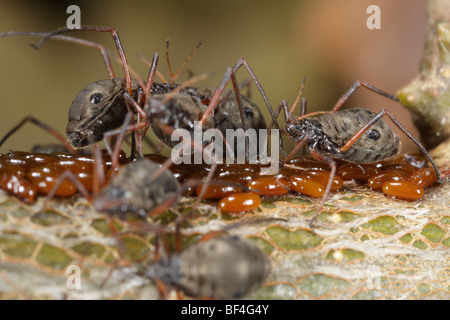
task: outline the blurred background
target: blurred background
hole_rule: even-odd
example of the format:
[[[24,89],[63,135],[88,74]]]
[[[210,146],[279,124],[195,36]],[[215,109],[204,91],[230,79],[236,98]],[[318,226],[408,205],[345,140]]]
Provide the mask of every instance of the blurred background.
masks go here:
[[[239,57],[247,59],[263,86],[274,108],[285,98],[291,106],[298,92],[303,76],[306,76],[306,87],[303,96],[308,99],[308,111],[329,110],[339,97],[348,90],[356,79],[363,80],[391,93],[406,85],[418,71],[425,36],[426,2],[422,0],[320,0],[246,1],[238,0],[140,1],[136,0],[120,1],[34,1],[0,0],[0,31],[34,31],[47,32],[66,25],[68,5],[75,4],[81,7],[81,24],[112,26],[118,30],[130,64],[144,79],[149,69],[137,56],[139,52],[150,60],[155,50],[161,54],[159,70],[168,77],[164,54],[166,38],[171,38],[170,56],[173,68],[177,68],[201,39],[204,45],[185,67],[197,74],[213,71],[213,76],[197,86],[217,86],[227,67],[232,67]],[[65,132],[68,111],[74,97],[86,84],[108,77],[99,53],[92,49],[61,41],[49,41],[38,51],[29,46],[29,42],[38,42],[36,38],[10,37],[0,39],[0,137],[25,116],[31,115],[52,126],[61,133]],[[359,89],[345,107],[363,107],[377,111],[387,107],[417,136],[409,114],[401,105],[365,89]],[[28,151],[33,145],[55,142],[54,138],[32,124],[28,124],[5,143],[0,152],[5,154],[9,149]],[[365,26],[369,15],[365,12],[370,4],[377,4],[381,9],[381,30],[370,30]],[[77,32],[71,35],[95,41],[115,50],[113,38],[107,33]],[[414,151],[415,147],[404,135],[400,135],[404,145],[404,151]],[[239,82],[250,77],[243,68],[238,74]],[[265,108],[254,86],[253,99]],[[123,77],[121,65],[114,64],[116,75]]]

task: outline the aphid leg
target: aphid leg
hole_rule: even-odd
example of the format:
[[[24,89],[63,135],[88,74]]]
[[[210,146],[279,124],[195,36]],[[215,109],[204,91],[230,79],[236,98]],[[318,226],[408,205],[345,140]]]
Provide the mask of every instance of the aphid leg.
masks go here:
[[[100,193],[100,188],[104,185],[105,177],[105,171],[103,168],[102,164],[103,164],[101,151],[98,145],[99,144],[94,144],[93,149],[93,153],[95,161],[94,163],[93,182],[93,193],[97,195],[99,191]]]
[[[126,132],[126,130],[132,118],[132,114],[128,113],[125,118],[123,125],[122,124],[122,129],[117,138],[116,143],[114,147],[113,153],[111,156],[112,163],[111,164],[111,170],[115,171],[118,167],[119,161],[119,156],[121,148]]]
[[[4,135],[4,136],[0,141],[0,148],[6,140],[13,134],[22,127],[25,123],[30,122],[38,126],[46,131],[57,139],[72,153],[77,154],[77,150],[73,148],[64,136],[63,136],[54,129],[50,127],[50,126],[35,118],[30,116],[27,116],[22,120],[14,127]]]
[[[138,53],[138,57],[148,66],[151,67],[152,65],[142,54]],[[161,82],[165,83],[169,83],[168,82],[162,74],[157,70],[156,71],[156,75],[160,78]]]
[[[399,100],[398,98],[382,90],[377,88],[370,84],[363,81],[357,80],[355,82],[349,90],[338,100],[334,106],[331,111],[332,112],[338,111],[346,101],[354,92],[357,89],[361,86],[362,86],[381,95],[398,102]]]
[[[107,70],[110,79],[115,78],[115,74],[110,60],[108,54],[108,50],[103,46],[97,43],[82,39],[74,37],[61,35],[52,36],[52,39],[70,42],[84,46],[93,48],[99,50],[101,54]],[[50,34],[49,33],[35,32],[6,32],[4,33],[0,33],[0,37],[15,36],[23,36],[40,37],[44,37]]]
[[[60,175],[55,183],[55,184],[51,190],[47,195],[44,200],[41,209],[38,211],[41,212],[46,208],[48,202],[53,198],[56,192],[64,181],[67,179],[70,180],[87,200],[87,201],[91,203],[91,197],[88,192],[84,186],[76,177],[71,171],[67,170]]]
[[[173,85],[175,84],[175,80],[179,77],[179,74],[182,69],[187,63],[195,54],[198,50],[202,44],[201,40],[199,43],[194,49],[187,57],[184,61],[178,68],[175,72],[172,72],[172,69],[169,57],[169,51],[170,39],[166,39],[166,49],[165,51],[170,77],[169,85]]]
[[[130,74],[130,70],[128,64],[127,59],[120,40],[118,32],[114,28],[101,26],[81,26],[80,28],[74,29],[70,29],[66,27],[60,28],[53,31],[48,34],[39,41],[35,46],[37,49],[41,47],[43,43],[44,43],[49,39],[54,36],[62,33],[76,31],[86,31],[105,32],[109,32],[112,36],[116,45],[119,55],[121,59],[126,81],[127,91],[131,96],[132,92],[132,83]]]
[[[303,146],[310,138],[306,133],[301,140],[297,141],[294,148],[291,152],[283,161],[280,167],[281,167],[287,163]]]
[[[279,130],[279,126],[273,110],[266,94],[259,81],[253,71],[250,67],[246,60],[240,58],[232,69],[228,68],[224,76],[219,85],[216,89],[211,98],[210,102],[201,119],[201,124],[204,124],[217,105],[222,94],[226,86],[231,79],[233,74],[236,73],[239,68],[244,65],[251,77],[253,81],[256,85],[271,115],[273,123],[275,124],[275,128]],[[284,149],[282,140],[280,134],[280,146],[282,150]]]
[[[303,91],[305,86],[305,83],[306,79],[304,75],[302,82],[301,87],[295,101],[294,102],[291,108],[290,113],[292,115],[297,105],[300,100],[301,99],[301,103],[300,116],[304,116],[306,113],[306,100],[301,98]],[[286,115],[286,112],[285,113]]]
[[[275,118],[278,118],[279,114],[281,111],[283,108],[285,119],[286,122],[292,115],[299,101],[301,101],[300,110],[300,117],[306,115],[306,99],[302,98],[301,98],[305,85],[305,77],[303,77],[301,87],[297,96],[290,111],[288,109],[288,105],[286,100],[283,100],[279,105],[275,113]],[[274,123],[272,119],[269,126],[269,130],[273,127]]]
[[[313,150],[312,149],[311,154],[315,159],[325,163],[328,164],[331,169],[329,179],[326,186],[324,194],[322,197],[319,207],[316,213],[310,221],[309,223],[309,227],[313,230],[313,225],[318,216],[323,208],[326,201],[331,190],[332,185],[333,181],[336,171],[337,167],[336,162],[332,159],[317,152]]]
[[[238,84],[234,71],[232,71],[231,75],[231,79],[235,95],[239,110],[242,124],[244,132],[246,132],[248,128],[247,120],[244,114],[244,108],[242,102],[239,85]],[[249,161],[249,145],[245,137],[244,141],[245,145],[245,161]]]
[[[340,149],[340,152],[344,152],[348,150],[370,127],[380,119],[384,116],[387,115],[396,126],[410,139],[415,143],[422,152],[428,159],[432,165],[436,173],[437,177],[437,181],[441,183],[442,181],[440,175],[440,171],[431,156],[420,142],[388,111],[383,108],[378,114],[356,132]]]

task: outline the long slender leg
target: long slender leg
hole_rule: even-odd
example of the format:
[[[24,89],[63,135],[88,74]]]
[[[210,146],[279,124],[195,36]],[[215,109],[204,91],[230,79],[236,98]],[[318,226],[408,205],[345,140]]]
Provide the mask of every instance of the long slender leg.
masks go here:
[[[370,84],[363,81],[357,80],[355,82],[349,90],[338,100],[334,106],[331,111],[332,112],[338,111],[346,101],[354,92],[357,89],[361,86],[362,86],[379,94],[393,100],[398,102],[399,100],[398,98],[382,90],[377,88]]]
[[[22,120],[14,127],[4,135],[2,139],[0,141],[0,147],[2,146],[7,139],[24,125],[25,123],[30,122],[34,124],[43,129],[60,141],[63,145],[64,144],[69,151],[76,154],[77,150],[71,146],[67,139],[54,129],[50,127],[50,126],[35,118],[30,116],[27,116]]]
[[[332,184],[336,171],[337,165],[336,167],[336,162],[330,158],[319,153],[313,150],[311,154],[315,159],[325,163],[329,165],[331,169],[329,179],[325,189],[324,195],[323,195],[318,209],[316,213],[310,221],[309,225],[312,231],[313,229],[313,225],[318,216],[323,208],[326,201],[331,190]]]
[[[195,54],[198,50],[202,44],[201,40],[199,43],[194,49],[187,57],[184,61],[178,68],[175,72],[172,72],[172,69],[169,57],[169,49],[170,39],[167,39],[166,44],[166,58],[168,66],[170,77],[170,81],[168,82],[172,85],[176,84],[175,83],[174,81],[178,78],[179,73],[182,69],[187,63]]]
[[[300,140],[296,142],[296,144],[294,148],[288,156],[284,159],[282,164],[281,167],[291,159],[303,146],[309,139],[310,138],[307,134],[300,139]]]
[[[301,97],[304,89],[305,85],[306,78],[304,76],[302,82],[301,87],[295,101],[294,102],[292,107],[290,111],[290,114],[293,114],[294,111],[296,106],[300,100]],[[300,116],[302,116],[306,114],[306,103],[305,105],[305,109],[303,109],[303,104],[301,105]],[[305,99],[302,99],[302,103],[303,101]]]
[[[436,173],[439,182],[442,182],[440,175],[440,171],[431,156],[420,142],[388,111],[383,108],[379,113],[366,124],[359,129],[340,149],[340,152],[344,152],[348,150],[369,128],[381,118],[386,115],[387,115],[396,126],[410,139],[415,143],[422,152],[428,159],[432,165]]]
[[[65,170],[60,176],[56,182],[52,189],[47,195],[39,212],[43,211],[46,206],[48,202],[55,194],[58,189],[64,181],[64,180],[68,179],[72,182],[74,183],[77,188],[88,201],[91,202],[91,198],[87,190],[86,189],[71,171]]]
[[[114,28],[101,26],[82,26],[77,29],[69,29],[65,27],[57,29],[51,32],[40,40],[35,46],[38,49],[49,39],[53,36],[63,33],[67,32],[78,31],[88,31],[103,32],[107,32],[111,33],[117,48],[119,55],[121,59],[126,81],[127,90],[130,95],[132,94],[132,83],[131,79],[130,72],[126,56],[121,43],[118,32]]]
[[[250,75],[252,79],[255,83],[271,115],[273,123],[275,124],[275,128],[279,130],[279,126],[273,110],[265,92],[255,74],[245,59],[240,58],[233,68],[228,68],[223,78],[213,94],[209,104],[202,117],[200,121],[202,125],[206,122],[208,118],[218,104],[220,97],[225,89],[226,86],[231,79],[233,73],[236,73],[239,68],[244,65]],[[280,144],[282,150],[283,148],[283,143],[280,134]]]
[[[138,57],[148,66],[151,67],[152,65],[142,54],[138,53]],[[160,79],[163,83],[168,83],[168,82],[162,74],[157,70],[156,69],[156,74]]]
[[[52,39],[70,42],[89,47],[99,50],[101,54],[105,64],[110,79],[114,79],[115,75],[110,59],[108,55],[108,49],[101,45],[97,43],[82,39],[74,37],[61,35],[52,36]],[[15,36],[45,37],[50,33],[34,32],[16,32],[8,32],[0,33],[0,37]]]

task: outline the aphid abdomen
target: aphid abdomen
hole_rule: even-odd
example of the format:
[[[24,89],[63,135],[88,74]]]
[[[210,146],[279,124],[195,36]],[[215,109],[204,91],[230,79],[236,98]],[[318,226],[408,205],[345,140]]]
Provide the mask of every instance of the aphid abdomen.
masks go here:
[[[176,195],[178,193],[180,186],[178,182],[170,171],[166,170],[157,178],[152,181],[151,175],[159,169],[159,165],[145,158],[137,160],[120,170],[117,176],[112,179],[107,187],[100,192],[94,199],[94,205],[97,210],[113,214],[116,213],[123,214],[129,212],[138,214],[142,216],[146,216],[146,214]]]
[[[330,153],[323,149],[318,145],[316,149],[317,151],[328,155],[334,158],[338,158],[346,161],[358,163],[366,163],[378,161],[395,155],[399,153],[401,146],[400,140],[383,119],[379,119],[346,151],[341,153]],[[351,138],[354,136],[357,131],[375,117],[376,113],[365,109],[356,108],[352,109],[341,110],[334,113],[324,114],[317,118],[320,122],[322,126],[322,130],[328,140],[340,148]]]
[[[231,236],[221,236],[189,247],[181,253],[160,261],[148,268],[146,275],[151,278],[157,277],[168,284],[180,289],[189,296],[196,297],[206,297],[220,299],[230,299],[241,298],[257,287],[263,284],[270,272],[270,262],[263,252],[257,247],[246,240]],[[171,271],[167,274],[167,266]],[[164,267],[166,271],[160,270]]]

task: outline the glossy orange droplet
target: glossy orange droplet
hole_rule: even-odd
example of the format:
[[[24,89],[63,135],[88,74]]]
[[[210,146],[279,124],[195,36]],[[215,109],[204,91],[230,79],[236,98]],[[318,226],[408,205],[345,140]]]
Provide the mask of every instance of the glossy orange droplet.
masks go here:
[[[259,195],[255,193],[237,193],[228,196],[220,200],[219,205],[222,212],[233,213],[237,213],[251,211],[257,209],[261,203],[261,199]]]
[[[435,170],[431,168],[424,168],[418,170],[414,173],[412,175],[409,181],[423,188],[426,188],[432,185],[437,182],[437,176]]]
[[[289,192],[287,188],[288,184],[286,180],[282,179],[277,179],[271,175],[267,177],[262,177],[254,180],[247,184],[247,187],[252,191],[256,192],[262,196],[274,196],[283,195]]]
[[[382,186],[382,191],[386,194],[393,197],[400,199],[407,200],[417,200],[422,198],[424,194],[424,190],[423,188],[412,183],[408,181],[399,181],[397,182],[385,182]]]
[[[301,175],[311,179],[320,183],[325,186],[327,185],[330,178],[330,172],[326,171],[306,170],[308,171],[303,172]],[[343,181],[339,176],[335,175],[333,179],[331,187],[331,191],[333,191],[340,190],[343,186]]]
[[[313,197],[323,197],[325,190],[325,186],[322,184],[309,178],[302,176],[292,176],[288,181],[290,189],[296,192]]]
[[[337,169],[336,174],[344,180],[346,181],[349,180],[366,181],[372,176],[378,173],[378,170],[375,165],[366,164],[360,165],[352,163],[348,163],[341,166]]]
[[[410,176],[416,171],[418,170],[417,168],[409,164],[403,163],[399,163],[397,164],[391,164],[381,167],[382,171],[392,170],[396,170],[404,172]]]
[[[406,173],[398,170],[387,170],[389,171],[384,171],[376,175],[371,177],[368,182],[368,184],[371,189],[376,190],[381,189],[384,182],[393,181],[407,181],[409,177]]]
[[[205,187],[205,192],[203,196],[204,199],[220,199],[225,197],[231,194],[238,193],[242,192],[242,188],[239,188],[234,186],[226,185],[215,185],[211,182],[212,184]],[[197,196],[199,196],[202,190],[203,186],[199,186],[196,188],[196,192]]]

